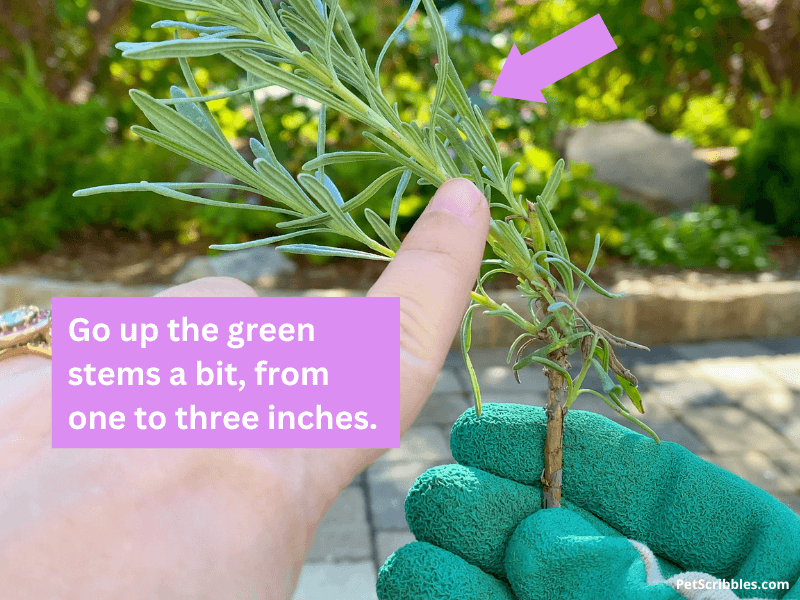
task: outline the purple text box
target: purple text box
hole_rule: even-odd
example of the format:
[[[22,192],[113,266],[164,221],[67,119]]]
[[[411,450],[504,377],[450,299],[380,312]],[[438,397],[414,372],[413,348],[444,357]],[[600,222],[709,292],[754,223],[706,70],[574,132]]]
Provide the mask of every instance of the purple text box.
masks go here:
[[[52,447],[61,448],[399,448],[400,307],[398,298],[73,298],[53,298],[53,354]]]

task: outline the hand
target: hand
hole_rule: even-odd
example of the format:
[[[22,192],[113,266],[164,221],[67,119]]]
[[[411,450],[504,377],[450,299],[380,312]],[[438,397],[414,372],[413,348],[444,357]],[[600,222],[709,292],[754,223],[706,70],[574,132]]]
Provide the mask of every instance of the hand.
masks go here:
[[[0,579],[3,598],[159,598],[264,598],[284,600],[291,597],[316,527],[341,490],[384,450],[343,449],[205,450],[51,450],[50,363],[45,359],[25,355],[0,362]],[[431,391],[459,325],[480,268],[490,218],[487,202],[472,183],[460,178],[443,184],[369,295],[401,297],[401,432],[409,429]],[[207,278],[167,290],[161,296],[256,296],[254,289],[234,279]],[[376,390],[376,402],[381,401],[381,390]]]
[[[386,561],[378,576],[379,600],[447,600],[622,599],[737,598],[682,588],[683,596],[670,586],[698,577],[685,571],[751,582],[787,582],[793,589],[738,589],[738,597],[800,598],[800,519],[778,500],[729,472],[699,458],[675,442],[656,442],[594,413],[571,409],[564,422],[563,508],[540,510],[546,416],[542,408],[507,404],[487,404],[479,419],[472,408],[462,415],[451,430],[451,450],[459,464],[434,467],[421,475],[410,491],[405,504],[408,523],[418,541],[401,548]]]

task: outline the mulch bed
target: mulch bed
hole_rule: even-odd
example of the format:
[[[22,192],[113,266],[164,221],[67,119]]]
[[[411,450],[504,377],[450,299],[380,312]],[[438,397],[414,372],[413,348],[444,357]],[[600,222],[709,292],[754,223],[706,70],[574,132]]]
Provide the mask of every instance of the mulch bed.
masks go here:
[[[103,230],[87,229],[63,239],[53,251],[0,269],[0,274],[34,275],[73,281],[116,282],[124,285],[157,284],[167,285],[189,259],[205,254],[212,240],[200,240],[188,245],[179,245],[173,240],[159,240],[108,229]],[[671,266],[654,268],[631,265],[620,259],[611,258],[607,264],[594,270],[592,275],[602,286],[609,287],[624,279],[653,279],[682,280],[709,285],[747,281],[800,279],[800,238],[787,238],[782,244],[772,248],[772,256],[780,266],[769,273],[730,273],[712,270],[686,270]],[[337,259],[323,266],[313,266],[304,255],[293,255],[293,259],[299,267],[294,275],[280,277],[274,286],[279,289],[294,290],[343,288],[367,290],[387,267],[385,262]],[[502,275],[495,278],[487,285],[487,289],[513,289],[517,284],[515,277]]]

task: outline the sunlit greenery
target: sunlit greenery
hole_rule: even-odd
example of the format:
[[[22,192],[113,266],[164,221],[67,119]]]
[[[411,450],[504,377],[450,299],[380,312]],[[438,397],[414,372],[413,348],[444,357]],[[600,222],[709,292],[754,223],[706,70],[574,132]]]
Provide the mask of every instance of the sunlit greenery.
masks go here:
[[[543,2],[465,0],[459,3],[437,2],[452,41],[450,54],[473,99],[483,105],[507,168],[518,160],[522,163],[511,185],[514,192],[531,198],[540,192],[558,157],[551,144],[559,127],[634,117],[706,147],[746,144],[771,96],[753,72],[745,47],[756,29],[742,17],[737,3],[723,0],[683,0],[662,22],[641,13],[641,0],[602,0]],[[171,30],[149,28],[155,20],[177,18],[175,12],[134,1],[129,12],[116,15],[105,42],[110,51],[97,51],[91,21],[98,18],[89,0],[51,0],[43,4],[50,12],[22,3],[14,6],[19,22],[35,25],[37,17],[53,35],[33,36],[30,53],[7,30],[0,33],[7,55],[0,68],[0,155],[11,157],[0,168],[0,264],[48,250],[70,228],[91,225],[170,233],[187,242],[200,237],[222,243],[240,242],[274,233],[275,215],[245,215],[214,208],[162,202],[146,193],[77,202],[70,194],[75,188],[123,180],[136,182],[143,172],[153,180],[155,165],[166,180],[174,180],[187,167],[130,134],[130,125],[147,123],[126,92],[130,87],[145,87],[154,97],[169,97],[169,86],[183,82],[176,60],[139,61],[122,58],[114,43],[167,40]],[[543,105],[490,97],[489,90],[513,42],[523,53],[599,12],[619,49],[543,91],[549,103]],[[591,253],[591,230],[602,232],[602,254],[619,252],[623,241],[612,188],[598,183],[578,164],[566,171],[554,217],[577,254]],[[424,122],[433,97],[435,46],[427,18],[420,12],[410,20],[394,52],[384,58],[381,79],[388,98]],[[316,106],[296,101],[279,88],[259,91],[265,128],[275,143],[276,157],[293,172],[314,155],[316,143]],[[353,0],[343,3],[358,40],[372,61],[407,9],[408,1],[369,3]],[[194,76],[203,93],[210,94],[243,86],[242,73],[228,62],[211,58],[190,60]],[[229,139],[248,138],[257,132],[245,97],[213,101],[209,106]],[[341,150],[368,149],[361,125],[338,116],[328,119],[327,143]],[[380,172],[376,165],[366,162],[329,167],[345,197],[351,197]],[[398,231],[407,232],[427,201],[424,191],[411,185],[399,210]],[[741,87],[731,86],[731,56],[743,56]],[[68,94],[87,75],[94,89],[77,100]],[[388,187],[376,203],[377,214],[388,217],[392,191]],[[328,244],[348,247],[348,241],[331,234]]]

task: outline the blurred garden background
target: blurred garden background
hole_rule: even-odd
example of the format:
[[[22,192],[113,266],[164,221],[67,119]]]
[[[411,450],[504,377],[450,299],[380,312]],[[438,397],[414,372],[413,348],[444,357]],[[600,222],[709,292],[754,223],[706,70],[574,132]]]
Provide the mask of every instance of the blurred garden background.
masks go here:
[[[438,3],[451,39],[451,56],[473,100],[483,108],[508,166],[518,161],[514,191],[535,199],[559,156],[567,157],[568,167],[554,212],[576,264],[587,263],[596,231],[603,237],[599,266],[628,265],[654,269],[689,269],[742,273],[772,272],[793,279],[800,274],[800,0],[447,0]],[[166,99],[171,85],[186,86],[177,60],[124,60],[114,43],[168,39],[173,30],[149,26],[160,19],[185,19],[181,12],[129,0],[0,0],[0,273],[37,273],[70,279],[115,280],[125,283],[170,283],[192,257],[210,254],[209,244],[242,242],[274,235],[280,215],[189,204],[143,192],[73,198],[76,189],[106,184],[142,181],[221,181],[212,173],[132,135],[130,125],[148,123],[127,94],[132,87]],[[547,105],[492,97],[489,92],[513,43],[525,52],[599,13],[619,49],[544,90]],[[425,12],[417,12],[382,65],[382,78],[389,102],[397,101],[406,118],[433,100],[435,49]],[[317,107],[272,85],[256,93],[264,123],[279,158],[293,174],[316,153]],[[351,0],[342,4],[371,63],[409,7],[408,0]],[[225,133],[243,154],[249,153],[248,139],[258,135],[247,95],[209,102]],[[210,95],[246,85],[242,71],[218,57],[189,59],[201,91]],[[377,275],[385,263],[291,255],[301,274],[324,266],[341,287],[356,286],[355,275]],[[357,194],[381,169],[370,161],[331,166],[327,172],[347,198]],[[327,150],[370,149],[359,125],[329,111]],[[401,239],[425,206],[432,190],[409,188],[401,206],[398,226]],[[608,170],[620,160],[607,152],[608,139],[634,139],[639,165]],[[388,218],[393,188],[388,185],[371,208]],[[267,202],[265,198],[222,195],[207,189],[207,197],[253,203]],[[329,234],[314,243],[357,248],[352,241]],[[581,156],[599,156],[598,163],[580,161]],[[660,159],[663,147],[670,147],[668,161]],[[684,190],[681,197],[671,197],[672,188]],[[634,175],[651,177],[639,186]],[[361,214],[356,221],[370,230]]]

